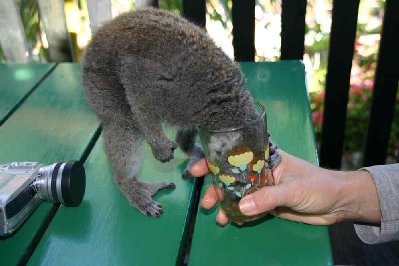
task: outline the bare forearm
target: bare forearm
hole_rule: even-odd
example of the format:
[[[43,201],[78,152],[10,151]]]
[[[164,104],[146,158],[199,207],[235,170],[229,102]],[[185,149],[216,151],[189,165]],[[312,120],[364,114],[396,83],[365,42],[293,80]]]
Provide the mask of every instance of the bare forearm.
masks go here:
[[[370,174],[366,171],[360,170],[357,171],[345,172],[333,172],[341,182],[340,196],[342,199],[342,209],[341,216],[342,220],[350,220],[358,222],[373,223],[378,224],[381,220],[381,210],[376,186]]]

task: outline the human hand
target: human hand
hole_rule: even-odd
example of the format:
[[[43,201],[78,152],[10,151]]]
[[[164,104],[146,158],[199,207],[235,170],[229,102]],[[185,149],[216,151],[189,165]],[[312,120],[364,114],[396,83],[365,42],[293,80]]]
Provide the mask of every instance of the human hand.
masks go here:
[[[240,202],[239,206],[242,213],[249,216],[267,212],[282,218],[299,222],[321,225],[332,224],[344,220],[353,220],[372,223],[380,223],[381,213],[376,188],[373,180],[367,171],[360,171],[346,172],[329,170],[318,167],[284,152],[279,150],[283,160],[272,172],[272,184],[244,197]],[[218,201],[215,189],[212,184],[207,190],[201,202],[202,206],[207,209],[212,208]],[[195,176],[202,176],[208,173],[207,163],[204,159],[191,167],[191,173]],[[217,222],[222,225],[227,224],[229,219],[220,208],[217,217]]]

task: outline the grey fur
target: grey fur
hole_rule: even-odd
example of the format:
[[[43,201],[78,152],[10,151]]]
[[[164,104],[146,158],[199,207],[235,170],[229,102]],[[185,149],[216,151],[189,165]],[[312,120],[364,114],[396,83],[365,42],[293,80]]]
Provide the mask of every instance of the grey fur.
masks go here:
[[[181,176],[185,179],[190,178],[191,174],[189,170],[193,164],[203,158],[204,156],[202,149],[196,145],[195,144],[196,137],[197,133],[196,129],[194,127],[191,127],[187,128],[182,128],[178,130],[176,137],[176,141],[179,146],[183,152],[187,154],[189,157],[189,161],[185,170]]]
[[[195,134],[192,127],[201,127],[207,129],[218,129],[236,127],[254,119],[257,115],[253,99],[244,85],[244,77],[238,65],[234,63],[212,42],[203,29],[172,13],[155,9],[143,9],[123,14],[98,29],[86,51],[82,63],[84,92],[89,102],[103,123],[106,152],[112,166],[116,182],[131,204],[147,215],[158,216],[163,212],[159,203],[154,202],[151,197],[158,190],[164,187],[173,187],[172,183],[146,184],[137,180],[140,166],[141,148],[144,139],[151,147],[154,157],[163,162],[173,159],[173,151],[178,145],[166,137],[161,126],[162,121],[181,129],[176,140],[182,149],[190,158],[189,166],[196,161],[203,157],[202,151],[194,145]]]

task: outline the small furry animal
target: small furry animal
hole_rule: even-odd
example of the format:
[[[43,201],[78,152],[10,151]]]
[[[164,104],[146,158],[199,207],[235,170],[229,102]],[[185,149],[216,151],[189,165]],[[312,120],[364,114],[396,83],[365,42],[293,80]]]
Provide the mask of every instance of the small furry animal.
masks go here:
[[[102,121],[106,152],[113,170],[115,181],[131,205],[135,207],[144,214],[159,217],[163,211],[161,205],[151,198],[161,188],[175,188],[174,184],[169,182],[155,183],[143,183],[137,179],[141,165],[143,140],[149,144],[156,159],[165,162],[172,159],[174,150],[179,146],[189,157],[189,166],[204,156],[201,149],[195,145],[196,127],[207,129],[218,129],[236,127],[254,119],[257,115],[254,101],[244,83],[244,77],[238,65],[234,63],[216,46],[203,29],[170,12],[149,8],[123,14],[102,26],[95,34],[85,53],[82,64],[84,93],[89,103]],[[162,129],[162,122],[179,128],[175,142],[167,138]],[[187,169],[184,175],[188,175]]]

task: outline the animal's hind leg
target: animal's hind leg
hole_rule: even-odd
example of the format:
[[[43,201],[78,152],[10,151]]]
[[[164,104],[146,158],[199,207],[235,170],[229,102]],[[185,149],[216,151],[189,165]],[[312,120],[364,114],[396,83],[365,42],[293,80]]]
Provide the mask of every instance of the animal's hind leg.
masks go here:
[[[188,155],[189,159],[189,161],[185,170],[182,175],[183,178],[189,178],[191,175],[189,169],[191,169],[192,165],[199,161],[200,159],[204,158],[204,154],[201,148],[195,144],[197,132],[195,128],[193,127],[189,127],[191,128],[183,128],[178,130],[176,137],[176,141],[182,150],[182,151]]]
[[[127,119],[126,121],[109,121],[104,123],[104,135],[106,152],[113,169],[114,179],[122,192],[128,200],[131,205],[135,207],[145,215],[159,217],[163,212],[161,204],[153,200],[152,196],[156,194],[160,189],[167,188],[175,188],[174,184],[169,182],[151,183],[145,183],[138,180],[137,177],[140,171],[143,157],[142,145],[143,141],[140,136],[140,134],[135,127],[131,125],[131,120]]]
[[[135,207],[145,214],[152,216],[158,216],[162,214],[162,206],[150,198],[160,189],[165,188],[173,188],[174,184],[165,182],[159,183],[149,184],[141,182],[137,179],[140,169],[143,155],[142,148],[141,132],[136,129],[130,107],[123,92],[123,88],[114,80],[108,80],[113,77],[104,78],[91,72],[85,71],[83,77],[85,94],[89,102],[100,118],[103,123],[103,133],[105,144],[106,153],[113,170],[115,180],[123,194],[125,195],[131,205]]]

